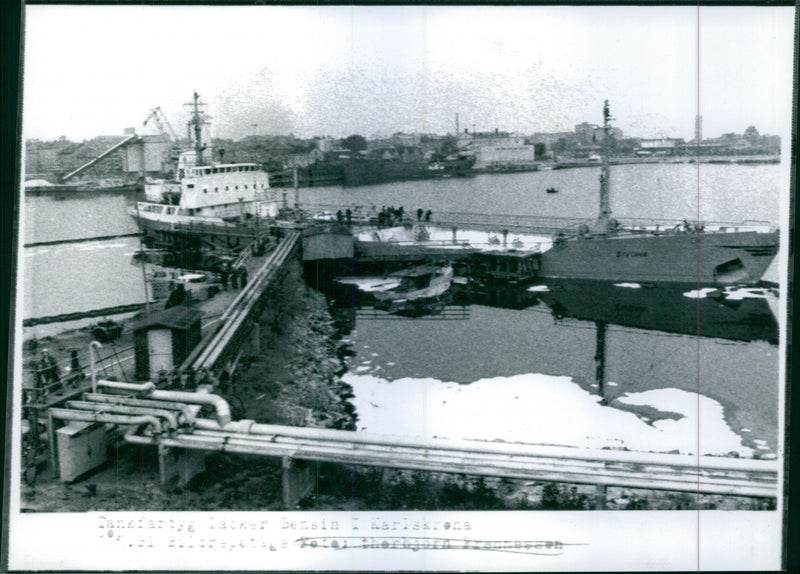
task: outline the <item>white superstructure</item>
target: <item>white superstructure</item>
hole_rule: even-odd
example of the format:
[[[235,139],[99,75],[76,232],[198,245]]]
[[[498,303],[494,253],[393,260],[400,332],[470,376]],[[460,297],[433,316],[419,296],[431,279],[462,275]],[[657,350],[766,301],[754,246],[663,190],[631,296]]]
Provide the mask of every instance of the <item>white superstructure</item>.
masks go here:
[[[268,174],[255,163],[238,163],[197,165],[199,157],[202,163],[203,151],[208,149],[202,144],[200,129],[202,123],[199,110],[199,97],[195,93],[193,118],[190,124],[196,128],[195,149],[183,151],[179,157],[174,180],[149,180],[145,182],[145,194],[148,201],[138,202],[135,216],[144,227],[162,227],[166,224],[197,221],[223,222],[234,219],[244,220],[253,217],[270,218],[278,215],[278,201],[276,192],[270,188]]]

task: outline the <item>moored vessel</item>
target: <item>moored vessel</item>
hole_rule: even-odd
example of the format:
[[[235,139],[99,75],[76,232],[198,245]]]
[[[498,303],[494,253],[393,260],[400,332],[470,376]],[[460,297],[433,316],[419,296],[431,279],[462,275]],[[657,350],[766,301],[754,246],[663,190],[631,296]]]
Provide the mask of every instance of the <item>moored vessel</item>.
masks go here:
[[[666,229],[656,224],[625,227],[611,217],[610,202],[610,172],[608,154],[610,135],[610,113],[607,100],[604,107],[604,133],[599,216],[592,226],[584,225],[574,230],[560,232],[554,239],[553,247],[542,254],[540,276],[550,278],[606,280],[612,281],[673,282],[716,284],[754,284],[759,282],[776,255],[779,244],[779,232],[766,225],[705,225],[686,222]]]
[[[275,191],[270,188],[268,174],[255,163],[214,163],[204,164],[203,153],[206,148],[202,139],[202,126],[205,122],[200,108],[199,95],[194,93],[192,116],[189,125],[194,128],[194,149],[184,151],[180,155],[173,180],[150,180],[145,183],[146,201],[139,201],[132,213],[146,234],[153,231],[173,229],[176,224],[199,224],[232,225],[236,222],[254,218],[272,218],[278,214],[278,203]]]

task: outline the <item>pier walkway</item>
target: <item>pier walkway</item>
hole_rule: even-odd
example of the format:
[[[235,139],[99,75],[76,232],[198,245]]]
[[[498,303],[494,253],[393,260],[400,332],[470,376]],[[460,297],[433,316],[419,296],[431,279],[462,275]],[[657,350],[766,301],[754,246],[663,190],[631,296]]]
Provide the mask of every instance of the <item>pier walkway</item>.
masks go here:
[[[235,357],[249,333],[255,328],[251,318],[261,310],[260,304],[269,285],[279,277],[283,271],[283,264],[298,250],[300,234],[295,231],[288,231],[284,236],[276,248],[266,259],[263,264],[221,316],[214,330],[208,332],[180,367],[182,371],[191,367],[196,371],[200,369],[217,370],[226,359],[235,362]]]

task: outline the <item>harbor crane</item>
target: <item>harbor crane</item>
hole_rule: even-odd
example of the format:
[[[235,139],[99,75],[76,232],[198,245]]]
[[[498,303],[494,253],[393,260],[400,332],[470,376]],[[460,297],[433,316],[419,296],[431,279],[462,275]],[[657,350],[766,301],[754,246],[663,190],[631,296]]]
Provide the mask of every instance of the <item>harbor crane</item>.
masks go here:
[[[177,143],[178,139],[168,120],[160,107],[154,107],[150,112],[142,124],[143,130],[151,120],[155,123],[160,133],[167,135],[173,143]]]

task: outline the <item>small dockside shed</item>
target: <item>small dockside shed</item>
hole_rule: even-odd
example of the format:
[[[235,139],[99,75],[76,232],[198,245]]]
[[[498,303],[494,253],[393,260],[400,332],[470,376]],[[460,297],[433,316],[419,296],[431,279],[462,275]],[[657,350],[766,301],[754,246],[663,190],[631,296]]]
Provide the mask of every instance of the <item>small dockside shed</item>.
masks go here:
[[[134,342],[136,376],[138,380],[147,381],[156,380],[161,370],[169,372],[181,365],[202,338],[201,321],[204,311],[180,305],[168,309],[142,313],[135,317],[131,326]]]

